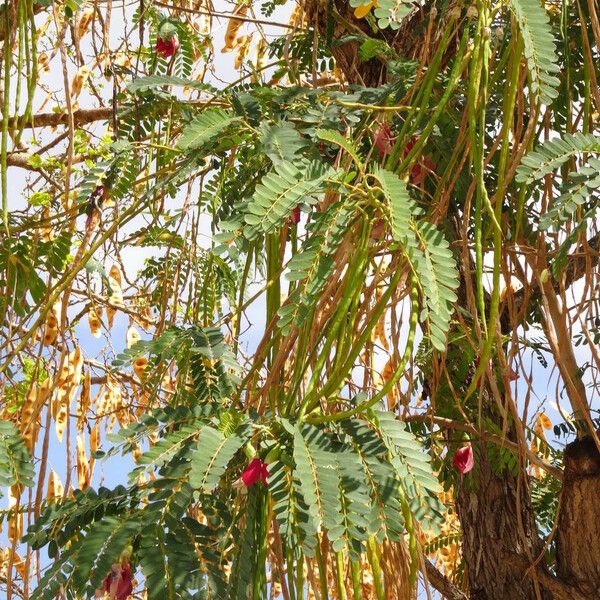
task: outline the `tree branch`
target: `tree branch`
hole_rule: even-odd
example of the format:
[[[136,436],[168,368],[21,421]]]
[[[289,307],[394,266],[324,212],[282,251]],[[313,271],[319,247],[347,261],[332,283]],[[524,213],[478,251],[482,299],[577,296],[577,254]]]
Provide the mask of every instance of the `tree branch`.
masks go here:
[[[23,116],[11,119],[11,127],[17,129],[23,128],[24,129],[36,127],[55,127],[62,124],[68,125],[68,114],[65,112],[58,113],[52,112],[50,113],[39,113],[26,120]],[[95,121],[106,120],[112,115],[113,107],[102,107],[90,109],[79,109],[73,112],[74,124],[77,126],[87,124]]]
[[[40,169],[36,167],[29,163],[30,155],[26,153],[20,152],[14,152],[7,155],[7,167],[17,167],[33,171],[39,171]]]
[[[430,584],[448,600],[468,600],[468,596],[461,591],[447,578],[428,560],[424,560],[426,576]]]
[[[540,564],[530,564],[530,561],[519,555],[515,554],[505,559],[510,563],[523,570],[525,576],[536,577],[542,586],[551,593],[554,600],[590,600],[589,596],[583,594],[574,586],[567,583],[553,575],[549,574]]]

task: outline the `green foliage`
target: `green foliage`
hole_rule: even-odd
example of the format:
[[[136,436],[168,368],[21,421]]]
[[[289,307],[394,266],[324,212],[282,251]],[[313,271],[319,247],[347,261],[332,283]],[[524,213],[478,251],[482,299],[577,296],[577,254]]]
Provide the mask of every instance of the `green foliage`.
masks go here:
[[[313,178],[295,167],[292,163],[280,162],[276,171],[269,173],[262,179],[246,209],[245,216],[245,222],[252,227],[245,233],[249,239],[255,236],[255,231],[259,230],[265,233],[271,233],[281,227],[292,211],[301,202],[306,201],[322,191],[325,179],[331,176],[332,172],[318,169]]]
[[[544,230],[548,229],[553,225],[557,227],[564,222],[568,221],[572,217],[576,210],[586,202],[594,192],[600,188],[600,159],[589,157],[587,164],[581,166],[577,172],[569,174],[568,181],[563,192],[554,201],[551,208],[544,214],[540,220],[540,229]],[[595,211],[590,211],[587,217],[592,217]],[[581,221],[579,225],[586,222],[587,218]]]
[[[232,125],[240,122],[240,118],[232,115],[221,109],[216,108],[212,109],[207,109],[185,126],[177,146],[183,151],[188,151],[200,148],[213,141],[227,129]]]
[[[398,541],[404,533],[404,524],[400,502],[399,487],[400,483],[396,477],[394,469],[386,458],[387,449],[380,436],[363,421],[356,419],[351,419],[341,424],[348,437],[348,441],[352,447],[353,452],[360,463],[366,476],[366,486],[372,502],[367,527],[369,534],[374,535],[380,544],[386,537],[393,541]],[[361,479],[356,477],[357,482]]]
[[[374,422],[379,430],[383,442],[389,453],[389,459],[407,494],[412,512],[419,521],[423,529],[438,533],[439,525],[443,520],[443,507],[436,494],[440,492],[441,488],[437,478],[433,475],[429,458],[413,435],[405,429],[404,424],[396,419],[390,412],[378,411],[374,415]]]
[[[384,423],[372,428],[364,421],[352,420],[344,423],[345,435],[340,437],[313,426],[304,425],[293,429],[293,479],[299,486],[292,485],[286,495],[281,489],[286,483],[280,467],[276,470],[276,483],[272,492],[277,500],[275,511],[283,527],[288,529],[297,527],[306,553],[312,555],[315,543],[314,533],[324,527],[335,550],[347,549],[353,557],[357,557],[368,535],[374,535],[380,540],[387,539],[398,540],[404,531],[400,502],[403,494],[407,493],[413,511],[425,529],[435,530],[443,508],[435,495],[440,489],[427,457],[414,437],[403,429],[403,425],[387,413],[377,413]],[[303,504],[298,502],[299,496],[303,498]]]
[[[345,236],[354,213],[354,207],[348,200],[343,197],[325,211],[316,215],[315,219],[308,227],[309,235],[303,244],[299,252],[294,255],[288,264],[288,272],[285,277],[290,281],[299,282],[286,302],[279,310],[279,320],[278,325],[286,333],[292,325],[301,326],[310,314],[335,267],[335,254]]]
[[[338,145],[348,153],[352,158],[354,162],[360,169],[364,169],[363,161],[358,151],[351,142],[335,130],[323,129],[318,129],[315,133],[318,138],[325,141]]]
[[[430,341],[436,349],[442,352],[446,349],[446,337],[457,298],[455,291],[458,287],[458,275],[455,261],[446,239],[436,227],[425,221],[416,221],[415,217],[420,215],[421,211],[411,198],[403,181],[389,171],[379,169],[374,173],[380,181],[390,207],[393,238],[401,244],[407,259],[423,293],[426,305],[421,315],[421,321],[428,321]]]
[[[164,75],[148,75],[150,76],[140,77],[135,79],[127,85],[127,90],[131,93],[143,92],[151,90],[155,90],[165,86],[184,87],[206,91],[212,90],[212,87],[202,82],[195,80],[172,76]]]
[[[524,45],[524,52],[531,79],[531,89],[532,95],[545,105],[550,105],[558,94],[557,88],[560,82],[556,76],[561,70],[555,50],[553,36],[546,11],[537,0],[510,0],[509,6],[517,21]]]
[[[34,482],[34,470],[31,457],[26,447],[23,439],[19,431],[11,421],[0,420],[0,487],[10,487],[14,485],[23,485],[29,487],[33,486]],[[0,489],[0,498],[2,493]]]
[[[187,382],[187,386],[180,386],[176,394],[176,403],[187,404],[200,401],[209,401],[223,397],[231,393],[239,367],[220,330],[213,327],[201,328],[194,325],[186,329],[174,327],[166,330],[158,337],[149,341],[142,340],[113,359],[113,369],[123,368],[130,365],[136,357],[149,354],[153,370],[148,369],[148,384],[159,386],[164,371],[174,359],[183,382]]]
[[[209,492],[215,488],[229,463],[237,452],[249,439],[253,429],[248,422],[243,422],[231,436],[225,436],[219,431],[209,427],[203,428],[199,434],[199,443],[196,449],[190,456],[191,466],[189,481],[192,487]]]
[[[566,134],[562,137],[546,141],[534,151],[524,156],[517,171],[516,179],[518,182],[530,184],[552,173],[574,156],[586,152],[600,153],[600,137],[590,134],[578,133],[574,134]]]
[[[389,27],[393,30],[399,29],[402,19],[408,15],[412,9],[412,5],[405,0],[379,0],[375,9],[374,13],[377,18],[377,24],[382,29]]]
[[[255,574],[255,568],[257,540],[256,536],[258,524],[258,513],[259,497],[260,491],[255,487],[249,491],[245,508],[245,514],[242,535],[238,545],[238,551],[232,568],[232,572],[228,588],[228,597],[233,599],[240,600],[253,597],[252,590],[252,585]]]
[[[303,150],[307,147],[307,143],[290,123],[286,122],[275,125],[264,123],[260,128],[261,134],[261,141],[264,152],[271,161],[275,169],[278,169],[281,164],[285,170],[285,164],[293,163],[300,158],[299,156]]]

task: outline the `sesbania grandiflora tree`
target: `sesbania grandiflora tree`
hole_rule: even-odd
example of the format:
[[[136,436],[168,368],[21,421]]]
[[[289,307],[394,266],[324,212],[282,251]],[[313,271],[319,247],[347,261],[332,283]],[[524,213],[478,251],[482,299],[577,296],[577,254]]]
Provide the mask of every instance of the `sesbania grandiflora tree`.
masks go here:
[[[599,356],[597,205],[600,185],[599,72],[600,25],[596,0],[437,2],[303,0],[295,4],[269,0],[251,3],[12,0],[2,6],[2,278],[0,480],[8,490],[1,581],[8,598],[214,599],[411,599],[424,587],[452,600],[589,599],[600,595],[600,444],[594,403]],[[552,444],[545,438],[552,406],[558,411]]]

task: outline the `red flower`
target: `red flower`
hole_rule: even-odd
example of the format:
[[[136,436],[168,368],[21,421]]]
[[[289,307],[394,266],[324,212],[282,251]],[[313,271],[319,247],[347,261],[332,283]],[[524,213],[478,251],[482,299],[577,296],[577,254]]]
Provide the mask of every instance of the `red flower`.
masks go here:
[[[290,219],[291,223],[295,225],[299,223],[300,221],[301,212],[300,205],[298,205],[293,209],[292,214]]]
[[[428,172],[434,172],[436,169],[436,164],[428,157],[420,157],[418,162],[412,167],[410,175],[410,181],[415,185],[420,185],[423,183]],[[403,153],[403,158],[405,158],[418,140],[418,136],[413,136],[406,146]]]
[[[255,484],[260,478],[268,488],[268,483],[267,479],[269,474],[267,464],[263,463],[259,458],[254,458],[249,464],[242,474],[241,477],[242,482],[248,487]]]
[[[166,59],[172,56],[176,53],[179,48],[179,43],[176,35],[174,35],[168,39],[164,39],[159,36],[157,38],[156,48],[156,53],[161,55],[162,57]]]
[[[460,473],[465,474],[472,470],[474,466],[474,457],[472,448],[471,444],[467,444],[467,445],[463,447],[458,449],[455,454],[453,460],[453,465],[457,468]]]
[[[385,156],[391,153],[394,140],[390,126],[387,122],[383,122],[374,137],[374,143],[378,151],[380,158],[385,158]]]
[[[132,575],[132,571],[130,562],[126,561],[121,564],[116,564],[112,566],[111,572],[103,581],[101,587],[95,591],[95,598],[105,598],[107,594],[110,600],[125,600],[131,595],[133,590]]]

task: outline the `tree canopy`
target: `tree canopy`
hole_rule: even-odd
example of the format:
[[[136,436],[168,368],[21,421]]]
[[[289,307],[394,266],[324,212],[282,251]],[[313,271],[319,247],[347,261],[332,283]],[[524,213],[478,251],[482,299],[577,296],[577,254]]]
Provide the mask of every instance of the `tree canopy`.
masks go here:
[[[357,599],[548,600],[597,598],[600,594],[600,554],[592,551],[600,534],[600,427],[598,393],[600,322],[597,211],[600,199],[600,24],[597,0],[477,0],[473,3],[432,0],[174,1],[7,0],[0,8],[2,115],[0,261],[0,479],[5,493],[0,582],[8,598],[48,599]]]

